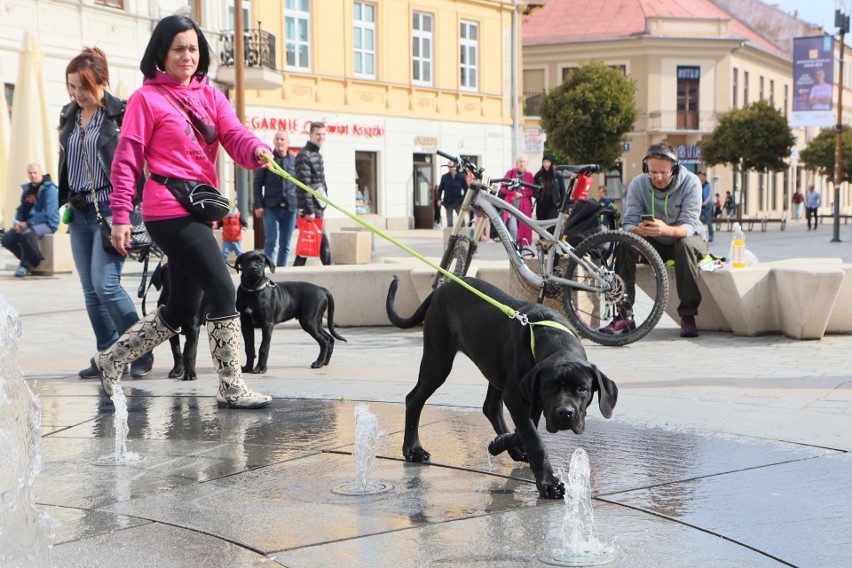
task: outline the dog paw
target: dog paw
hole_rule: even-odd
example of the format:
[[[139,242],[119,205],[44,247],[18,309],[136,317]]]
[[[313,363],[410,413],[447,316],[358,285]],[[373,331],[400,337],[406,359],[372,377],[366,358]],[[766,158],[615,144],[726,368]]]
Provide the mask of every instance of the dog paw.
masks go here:
[[[500,434],[488,445],[488,451],[492,456],[496,456],[510,448],[515,434]]]
[[[252,371],[251,369],[251,373],[256,374],[265,374],[267,370],[266,366],[262,367],[258,365]]]
[[[192,381],[197,380],[197,374],[194,372],[186,372],[183,376],[182,380],[185,381]]]
[[[316,361],[311,364],[311,368],[316,369],[321,368],[324,366],[323,362],[318,360],[319,361]]]
[[[241,366],[241,371],[244,373],[252,373],[254,372],[252,367],[251,365]]]
[[[406,461],[416,463],[425,463],[429,462],[431,457],[430,453],[421,447],[417,447],[419,448],[414,448],[404,453]]]
[[[549,499],[563,499],[565,491],[564,484],[557,478],[551,474],[552,475],[547,476],[547,479],[540,482],[537,481],[537,487],[542,498]]]
[[[168,377],[171,378],[178,378],[183,376],[184,375],[184,371],[182,367],[178,368],[179,367],[175,367],[169,372]]]

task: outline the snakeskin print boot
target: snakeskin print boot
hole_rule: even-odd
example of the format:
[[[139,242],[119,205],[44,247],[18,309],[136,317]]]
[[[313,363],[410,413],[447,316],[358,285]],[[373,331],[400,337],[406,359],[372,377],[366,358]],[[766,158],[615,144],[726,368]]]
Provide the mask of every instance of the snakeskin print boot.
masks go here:
[[[107,395],[111,397],[127,365],[180,331],[171,328],[159,315],[159,309],[149,314],[130,327],[125,333],[108,348],[96,355],[91,362],[98,371],[102,386]]]
[[[240,361],[241,343],[242,339],[239,315],[229,317],[213,319],[208,318],[207,326],[210,348],[214,363],[220,382],[217,398],[218,406],[242,409],[253,409],[267,406],[272,400],[271,396],[254,392],[247,387],[242,377]]]

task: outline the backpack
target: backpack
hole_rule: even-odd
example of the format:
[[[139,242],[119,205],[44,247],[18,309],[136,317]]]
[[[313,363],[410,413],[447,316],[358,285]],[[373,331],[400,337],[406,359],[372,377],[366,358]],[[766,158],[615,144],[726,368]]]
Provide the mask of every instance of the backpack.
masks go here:
[[[616,209],[602,205],[596,199],[581,199],[574,202],[563,233],[570,245],[576,247],[585,239],[594,234],[603,232],[605,226],[610,230],[615,230],[619,214]]]

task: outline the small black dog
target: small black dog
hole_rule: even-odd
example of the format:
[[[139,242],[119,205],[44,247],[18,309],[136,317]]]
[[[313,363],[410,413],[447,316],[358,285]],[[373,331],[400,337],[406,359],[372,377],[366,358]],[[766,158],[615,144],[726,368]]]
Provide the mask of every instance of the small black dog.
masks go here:
[[[182,323],[180,334],[186,336],[183,352],[181,352],[179,335],[173,335],[169,340],[174,363],[172,370],[168,373],[169,378],[181,378],[186,381],[197,380],[196,367],[196,360],[199,335],[201,326],[204,322],[208,308],[207,297],[203,297],[199,310],[189,321]],[[161,292],[157,302],[157,306],[161,306],[167,303],[169,295],[169,266],[168,263],[157,266],[151,276],[151,285]]]
[[[333,351],[335,340],[347,341],[335,331],[333,320],[334,302],[332,295],[327,289],[307,282],[273,282],[264,276],[266,266],[274,273],[274,263],[260,251],[251,251],[242,254],[235,259],[235,267],[241,278],[237,292],[236,307],[239,313],[247,358],[243,371],[257,374],[266,373],[272,333],[274,325],[296,318],[304,330],[316,340],[320,347],[319,358],[311,364],[311,368],[319,368],[328,364]],[[257,358],[257,365],[253,367],[255,356],[254,328],[262,329],[262,339]],[[322,327],[322,318],[327,310],[328,332]]]
[[[544,306],[515,299],[494,286],[474,278],[466,278],[465,282],[511,308],[528,316],[530,324],[525,326],[454,282],[444,284],[432,293],[409,319],[395,313],[394,304],[399,279],[394,278],[388,293],[386,308],[391,323],[404,329],[423,323],[423,354],[417,384],[406,397],[406,417],[403,455],[408,462],[428,462],[431,454],[422,447],[418,434],[421,412],[427,400],[445,381],[451,370],[455,355],[460,351],[467,355],[489,381],[489,389],[483,409],[498,435],[489,447],[489,452],[515,451],[519,456],[526,453],[541,498],[560,498],[564,497],[564,486],[554,474],[546,450],[537,430],[539,419],[544,416],[547,431],[551,433],[569,429],[578,435],[584,431],[586,410],[597,391],[600,412],[610,418],[619,393],[616,384],[588,361],[580,341],[572,332],[535,323],[551,320],[567,327],[568,323],[560,314]],[[502,398],[516,427],[515,432],[509,433],[499,407]],[[534,334],[534,349],[531,342],[530,333]]]

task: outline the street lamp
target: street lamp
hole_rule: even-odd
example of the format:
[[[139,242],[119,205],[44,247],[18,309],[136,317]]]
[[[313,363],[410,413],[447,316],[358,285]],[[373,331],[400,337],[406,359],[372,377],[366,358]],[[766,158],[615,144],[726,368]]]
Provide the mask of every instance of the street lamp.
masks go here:
[[[834,183],[833,223],[833,237],[831,242],[840,242],[839,232],[840,228],[839,220],[840,216],[840,186],[842,175],[841,167],[842,153],[842,104],[844,87],[843,83],[844,61],[844,35],[849,31],[850,17],[837,8],[835,12],[835,25],[838,29],[840,40],[839,75],[838,82],[838,98],[835,152]]]

